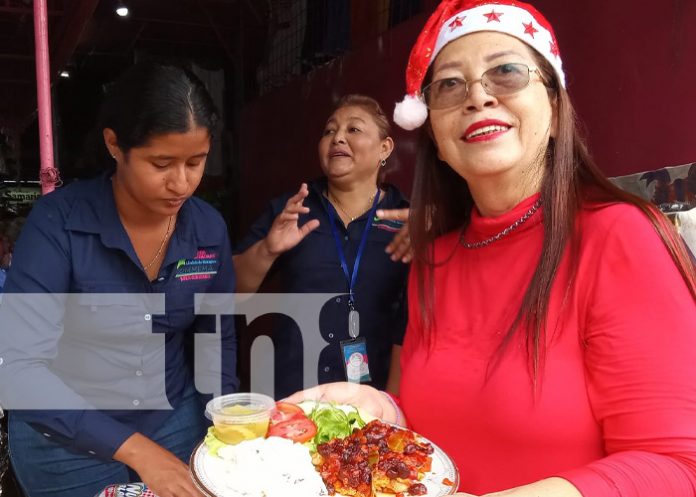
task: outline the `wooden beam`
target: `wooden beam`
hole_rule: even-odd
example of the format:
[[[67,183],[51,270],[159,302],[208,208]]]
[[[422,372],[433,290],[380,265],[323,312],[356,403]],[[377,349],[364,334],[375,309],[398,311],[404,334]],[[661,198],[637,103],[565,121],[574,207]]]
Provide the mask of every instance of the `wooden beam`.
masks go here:
[[[28,85],[32,85],[32,86],[36,84],[36,80],[30,80],[18,78],[0,78],[0,84],[7,84]]]
[[[143,32],[147,25],[147,23],[145,22],[141,22],[128,45],[128,49],[127,52],[129,53],[133,52],[138,41]]]
[[[30,7],[24,7],[10,6],[6,4],[6,6],[0,6],[0,14],[8,14],[29,15],[33,15],[33,9]],[[48,11],[47,15],[51,17],[61,16],[66,13],[62,10],[57,10],[53,9]]]
[[[22,60],[33,61],[34,59],[34,55],[30,55],[13,53],[0,53],[0,59]]]
[[[250,0],[245,0],[245,3],[247,6],[249,8],[259,24],[264,25],[264,21],[258,11],[256,7],[252,4]]]
[[[196,0],[196,2],[204,13],[207,19],[211,29],[212,29],[220,45],[234,66],[236,64],[236,54],[228,44],[220,29],[216,23],[214,17],[203,0]]]
[[[219,47],[219,43],[200,41],[184,40],[180,40],[173,38],[168,38],[146,37],[140,36],[137,41],[147,44],[148,43],[159,43],[171,45],[197,46],[204,47],[204,46],[211,47]]]
[[[137,22],[144,23],[154,23],[176,25],[197,27],[202,27],[206,28],[209,27],[207,23],[196,22],[190,21],[186,21],[166,19],[151,18],[134,18],[133,20]]]
[[[62,31],[58,37],[54,37],[55,42],[52,52],[51,65],[54,71],[60,70],[66,65],[76,48],[85,27],[87,23],[92,16],[100,0],[79,0],[74,9],[69,10],[70,13],[66,15]]]

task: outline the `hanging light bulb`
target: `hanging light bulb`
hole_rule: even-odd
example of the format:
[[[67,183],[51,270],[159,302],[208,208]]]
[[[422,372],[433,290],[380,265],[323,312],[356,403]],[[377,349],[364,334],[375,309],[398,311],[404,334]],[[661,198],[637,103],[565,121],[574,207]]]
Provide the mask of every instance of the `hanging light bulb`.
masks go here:
[[[123,17],[127,17],[129,14],[129,10],[127,6],[121,1],[120,0],[117,4],[115,11],[118,16]]]

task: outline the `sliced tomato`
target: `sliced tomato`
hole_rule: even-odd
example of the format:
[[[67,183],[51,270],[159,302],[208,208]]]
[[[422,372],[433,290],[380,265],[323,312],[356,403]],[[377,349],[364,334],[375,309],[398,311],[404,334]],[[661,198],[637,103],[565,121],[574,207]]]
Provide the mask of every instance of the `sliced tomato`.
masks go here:
[[[270,421],[272,425],[287,421],[299,414],[300,415],[304,416],[304,412],[300,406],[286,402],[276,402],[275,409],[271,413]]]
[[[307,442],[315,436],[317,431],[316,425],[308,418],[302,414],[298,414],[288,420],[270,426],[268,431],[267,436],[276,436],[292,440],[301,443]]]

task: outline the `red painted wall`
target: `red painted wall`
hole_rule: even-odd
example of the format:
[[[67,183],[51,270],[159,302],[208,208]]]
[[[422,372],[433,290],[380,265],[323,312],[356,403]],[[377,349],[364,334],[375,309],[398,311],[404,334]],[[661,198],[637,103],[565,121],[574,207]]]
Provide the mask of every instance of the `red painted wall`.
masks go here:
[[[696,144],[692,123],[696,115],[696,34],[696,0],[664,0],[641,3],[630,0],[537,0],[535,5],[555,27],[566,71],[569,91],[587,131],[591,149],[600,166],[610,176],[627,174],[696,160]],[[332,103],[343,94],[355,92],[366,93],[378,99],[389,116],[404,90],[404,71],[409,50],[426,18],[421,16],[399,26],[357,50],[246,106],[242,113],[241,158],[241,231],[260,213],[268,199],[284,191],[296,188],[300,182],[320,175],[316,145]],[[390,160],[398,169],[389,179],[407,192],[410,188],[416,133],[394,128],[396,151]]]
[[[696,145],[692,123],[696,110],[696,32],[693,27],[696,23],[696,2],[692,0],[655,0],[643,2],[632,0],[541,0],[535,3],[555,27],[568,80],[568,87],[581,120],[585,123],[591,149],[600,166],[610,176],[627,174],[667,166],[693,162],[696,158]]]
[[[321,175],[317,154],[317,143],[334,102],[346,93],[364,93],[376,98],[390,117],[393,111],[393,105],[401,96],[404,86],[404,72],[409,51],[424,21],[422,16],[401,24],[363,47],[325,65],[282,88],[278,89],[247,105],[242,111],[240,128],[241,166],[240,174],[241,228],[243,232],[262,210],[269,199],[285,191],[299,188],[300,183]],[[396,184],[406,192],[410,190],[416,132],[406,132],[395,126],[392,134],[396,143],[396,149],[389,160],[392,172],[387,180]]]

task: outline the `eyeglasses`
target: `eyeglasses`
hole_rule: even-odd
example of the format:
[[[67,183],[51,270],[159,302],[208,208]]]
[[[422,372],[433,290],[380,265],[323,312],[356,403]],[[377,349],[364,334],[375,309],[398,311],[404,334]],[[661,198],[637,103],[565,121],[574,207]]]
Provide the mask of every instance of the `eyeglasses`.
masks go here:
[[[493,96],[504,96],[513,94],[523,89],[529,85],[532,72],[536,72],[545,84],[545,80],[538,68],[528,66],[522,63],[506,63],[494,67],[484,72],[480,79],[469,81],[459,78],[445,78],[432,82],[422,90],[427,107],[432,110],[438,110],[445,109],[459,105],[465,100],[469,92],[469,88],[473,83],[481,82],[483,88],[486,93]]]

